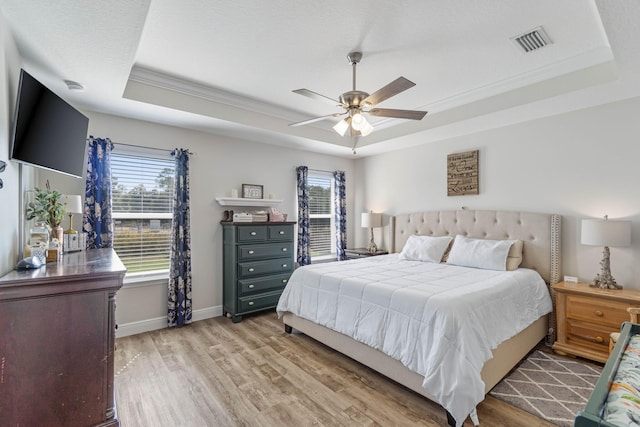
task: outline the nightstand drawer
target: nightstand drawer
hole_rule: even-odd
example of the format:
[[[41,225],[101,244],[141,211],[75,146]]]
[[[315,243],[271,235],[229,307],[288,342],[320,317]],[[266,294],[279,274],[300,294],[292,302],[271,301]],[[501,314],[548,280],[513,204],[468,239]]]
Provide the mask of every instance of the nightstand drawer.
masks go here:
[[[267,278],[247,279],[239,281],[239,294],[244,296],[259,292],[262,292],[283,289],[286,285],[290,276],[289,274],[273,276]]]
[[[244,245],[238,246],[238,258],[241,260],[272,258],[285,256],[291,254],[293,250],[293,242],[283,242],[283,243]]]
[[[577,321],[569,320],[567,323],[567,340],[569,343],[574,342],[582,346],[586,346],[596,350],[608,353],[609,337],[612,332],[619,331],[619,328],[615,329],[601,325]]]
[[[238,308],[240,312],[247,312],[251,311],[258,310],[269,307],[274,307],[277,305],[281,292],[275,292],[277,293],[264,294],[258,295],[254,297],[243,297],[239,298],[238,304]]]
[[[597,323],[601,325],[609,326],[614,330],[619,330],[622,323],[629,320],[629,315],[626,310],[631,304],[623,302],[601,300],[593,298],[570,295],[567,298],[567,318]]]
[[[239,275],[238,273],[239,278],[253,277],[270,273],[284,273],[293,271],[293,259],[290,257],[286,258],[282,258],[269,260],[239,262],[238,265]]]

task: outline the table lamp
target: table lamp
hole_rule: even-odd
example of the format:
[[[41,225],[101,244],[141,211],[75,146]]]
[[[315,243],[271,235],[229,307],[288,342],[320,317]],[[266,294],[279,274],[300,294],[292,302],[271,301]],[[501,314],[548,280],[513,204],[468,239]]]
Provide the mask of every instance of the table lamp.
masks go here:
[[[590,286],[605,289],[622,289],[621,285],[617,284],[610,271],[610,255],[609,246],[619,247],[630,246],[631,236],[631,221],[619,220],[609,220],[606,215],[603,219],[583,219],[581,230],[582,234],[581,243],[585,245],[591,245],[604,246],[602,261],[600,263],[601,267],[601,271],[595,278]]]
[[[63,195],[63,199],[65,211],[68,213],[69,219],[69,230],[64,230],[64,234],[78,234],[78,232],[72,228],[72,217],[73,213],[83,213],[81,197],[80,195]]]
[[[382,223],[382,214],[370,212],[371,213],[362,213],[361,220],[361,226],[364,228],[370,228],[370,241],[369,245],[366,249],[371,253],[375,253],[378,249],[375,243],[374,238],[373,228],[381,227]]]

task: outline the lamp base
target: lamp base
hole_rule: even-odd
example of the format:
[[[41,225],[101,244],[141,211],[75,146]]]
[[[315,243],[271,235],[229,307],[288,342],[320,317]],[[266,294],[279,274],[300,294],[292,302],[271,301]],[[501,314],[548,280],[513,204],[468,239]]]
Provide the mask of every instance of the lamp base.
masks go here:
[[[371,235],[370,242],[367,248],[368,252],[373,254],[374,252],[375,254],[378,250],[378,248],[374,241],[373,228],[371,228]]]
[[[623,289],[623,287],[617,283],[611,274],[610,267],[610,254],[609,247],[605,245],[603,252],[603,257],[600,263],[601,267],[601,272],[597,274],[590,286],[595,287],[602,289],[607,289],[616,290]]]
[[[72,218],[73,214],[71,213],[68,214],[69,218],[69,229],[64,231],[64,234],[78,234],[78,231],[73,229],[72,226]]]

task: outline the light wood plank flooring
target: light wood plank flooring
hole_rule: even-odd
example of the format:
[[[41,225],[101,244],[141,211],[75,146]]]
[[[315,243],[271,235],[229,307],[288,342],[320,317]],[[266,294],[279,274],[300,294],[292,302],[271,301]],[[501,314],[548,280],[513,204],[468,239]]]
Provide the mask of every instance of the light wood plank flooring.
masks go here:
[[[180,426],[446,426],[446,415],[442,408],[366,367],[299,333],[286,334],[280,321],[272,311],[247,317],[238,325],[223,317],[196,322],[186,327],[161,330],[118,339],[116,355],[116,397],[118,417],[123,427]],[[554,425],[487,395],[478,408],[481,425],[495,427],[550,427]],[[473,425],[468,418],[464,426]]]

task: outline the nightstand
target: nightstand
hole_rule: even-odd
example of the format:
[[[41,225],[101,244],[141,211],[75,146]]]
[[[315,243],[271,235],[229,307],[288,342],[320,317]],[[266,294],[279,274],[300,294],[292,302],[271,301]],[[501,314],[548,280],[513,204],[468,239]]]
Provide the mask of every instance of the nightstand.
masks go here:
[[[384,250],[379,250],[373,253],[369,252],[366,248],[356,248],[354,249],[346,249],[345,252],[347,259],[354,259],[367,257],[381,255],[385,255],[389,252]]]
[[[579,356],[603,363],[607,361],[609,353],[609,337],[611,332],[619,332],[622,323],[629,320],[629,314],[626,310],[630,307],[640,307],[640,291],[626,289],[618,290],[608,290],[591,287],[585,283],[560,282],[552,287],[556,294],[557,340],[552,347],[557,354],[567,354]]]

